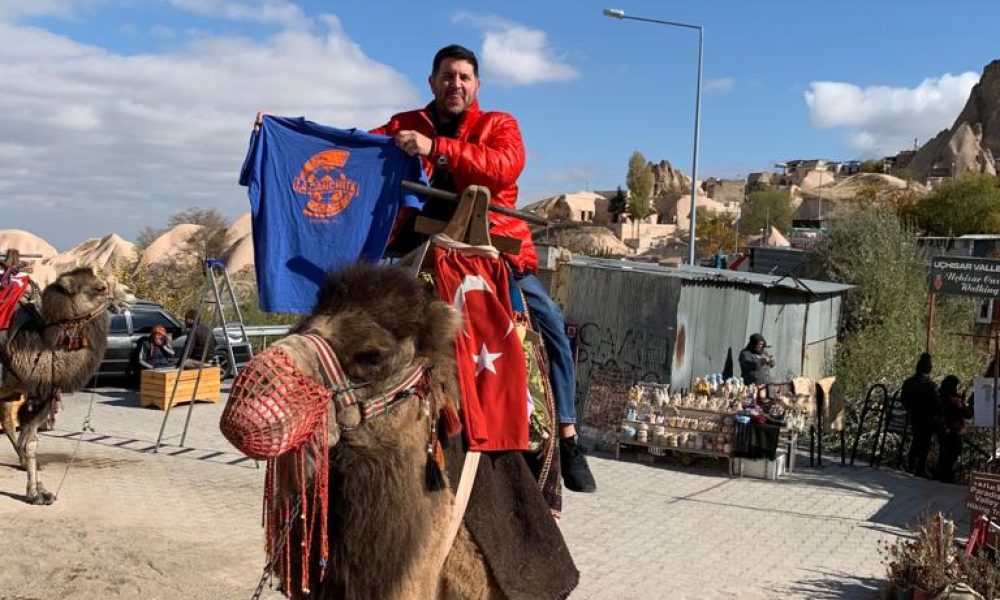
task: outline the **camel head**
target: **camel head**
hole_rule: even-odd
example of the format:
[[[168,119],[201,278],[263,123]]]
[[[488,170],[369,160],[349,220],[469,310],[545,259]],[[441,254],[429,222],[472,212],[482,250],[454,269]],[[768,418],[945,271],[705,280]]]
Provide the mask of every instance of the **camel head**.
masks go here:
[[[110,300],[109,285],[89,267],[82,267],[59,275],[56,280],[46,286],[42,294],[42,314],[46,321],[51,322],[70,320],[89,315],[108,305]]]
[[[400,267],[355,265],[329,276],[319,294],[316,309],[294,329],[293,334],[269,347],[245,368],[235,383],[221,422],[223,433],[238,449],[255,458],[268,460],[291,450],[323,422],[328,423],[330,447],[336,444],[343,430],[356,441],[366,436],[358,406],[339,407],[330,385],[321,372],[320,355],[307,335],[317,336],[333,351],[359,404],[393,390],[422,367],[432,367],[428,372],[430,388],[443,392],[428,395],[434,400],[428,413],[435,414],[448,397],[454,398],[454,336],[460,324],[454,308],[435,298],[432,291]],[[271,442],[263,446],[247,442],[270,438]]]

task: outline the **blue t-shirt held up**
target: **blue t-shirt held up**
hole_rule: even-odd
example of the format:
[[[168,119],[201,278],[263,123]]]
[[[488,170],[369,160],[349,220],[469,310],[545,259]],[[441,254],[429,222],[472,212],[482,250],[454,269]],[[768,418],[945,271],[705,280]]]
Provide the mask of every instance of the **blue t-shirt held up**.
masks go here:
[[[252,230],[260,309],[266,312],[308,313],[315,307],[318,292],[327,272],[362,259],[377,261],[382,257],[398,211],[403,206],[421,208],[423,202],[400,187],[403,180],[426,181],[419,159],[407,155],[395,146],[392,138],[360,131],[331,128],[299,118],[264,116],[259,130],[253,133],[240,177],[240,184],[247,186],[252,210]]]

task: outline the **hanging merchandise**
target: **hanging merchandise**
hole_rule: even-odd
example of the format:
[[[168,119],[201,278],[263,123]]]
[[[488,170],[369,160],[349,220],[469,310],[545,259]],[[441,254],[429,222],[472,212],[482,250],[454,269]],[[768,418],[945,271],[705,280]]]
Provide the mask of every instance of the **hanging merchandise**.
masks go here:
[[[786,450],[777,451],[782,444],[794,449],[798,435],[807,430],[815,415],[815,399],[812,395],[789,393],[787,385],[774,386],[773,398],[767,397],[767,386],[745,385],[740,378],[725,379],[718,372],[694,379],[691,393],[670,393],[670,385],[645,382],[636,383],[628,391],[628,402],[617,430],[617,449],[630,446],[660,457],[668,453],[694,454],[725,458],[729,461],[731,474],[744,474],[774,479],[785,469],[774,464],[785,460]]]

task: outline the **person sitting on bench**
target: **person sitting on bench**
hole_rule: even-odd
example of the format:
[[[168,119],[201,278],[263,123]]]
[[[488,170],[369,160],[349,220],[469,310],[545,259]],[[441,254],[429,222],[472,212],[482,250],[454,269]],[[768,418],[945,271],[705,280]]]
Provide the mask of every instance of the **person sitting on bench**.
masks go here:
[[[173,366],[173,360],[175,353],[172,347],[170,337],[162,325],[155,325],[148,336],[141,339],[139,343],[138,364],[141,370],[164,368],[169,368]]]

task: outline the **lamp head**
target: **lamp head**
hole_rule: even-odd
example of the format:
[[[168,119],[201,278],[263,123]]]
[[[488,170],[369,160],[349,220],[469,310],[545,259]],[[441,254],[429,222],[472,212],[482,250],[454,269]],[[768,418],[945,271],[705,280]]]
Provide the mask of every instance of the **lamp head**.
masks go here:
[[[621,19],[625,17],[625,13],[624,10],[618,9],[607,9],[607,8],[603,10],[603,14],[606,16]]]

